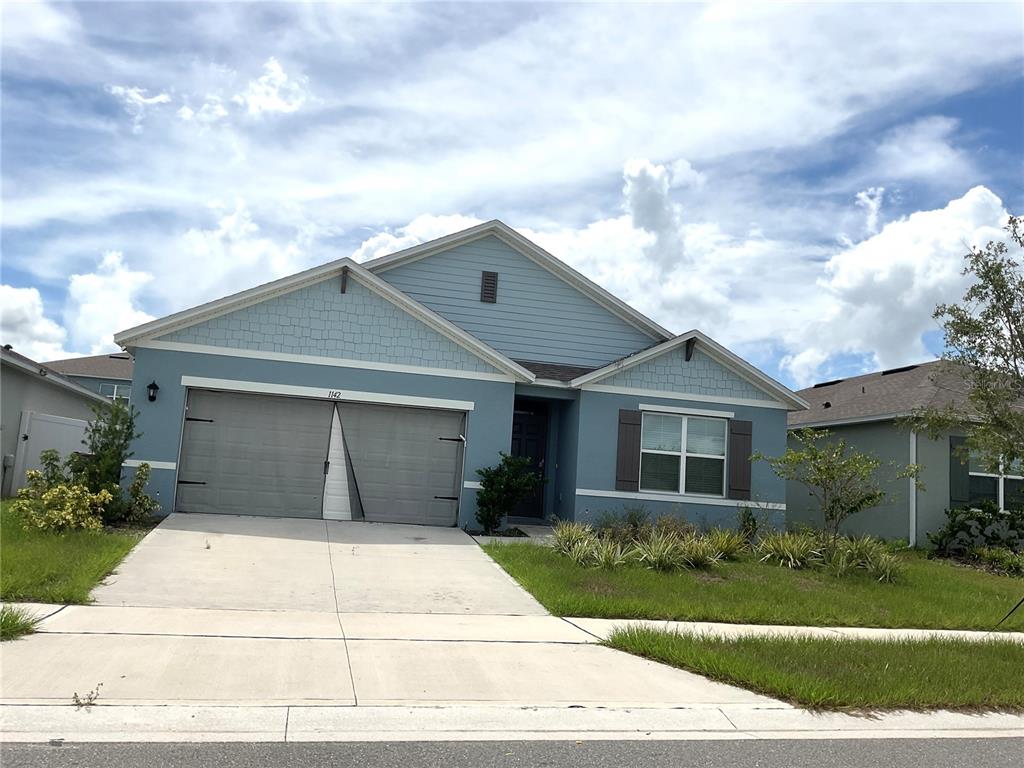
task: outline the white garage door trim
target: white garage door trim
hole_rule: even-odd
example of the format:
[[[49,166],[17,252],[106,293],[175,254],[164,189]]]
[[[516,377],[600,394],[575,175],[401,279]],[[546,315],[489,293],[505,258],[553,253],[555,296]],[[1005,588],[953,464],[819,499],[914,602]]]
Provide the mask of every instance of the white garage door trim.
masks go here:
[[[454,400],[351,390],[309,387],[242,380],[211,378],[182,375],[181,380],[182,386],[196,388],[300,397],[324,400],[347,401],[465,411],[473,411],[476,404],[472,401]]]

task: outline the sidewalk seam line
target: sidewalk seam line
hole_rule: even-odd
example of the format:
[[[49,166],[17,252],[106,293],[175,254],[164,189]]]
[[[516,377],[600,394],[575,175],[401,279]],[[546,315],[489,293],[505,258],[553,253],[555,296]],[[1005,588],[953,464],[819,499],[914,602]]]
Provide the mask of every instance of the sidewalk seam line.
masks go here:
[[[337,581],[334,569],[331,549],[330,528],[327,520],[324,519],[325,540],[332,579],[331,583],[335,606],[335,613],[344,646],[354,706],[360,706],[356,689],[348,640],[342,621],[337,592]]]

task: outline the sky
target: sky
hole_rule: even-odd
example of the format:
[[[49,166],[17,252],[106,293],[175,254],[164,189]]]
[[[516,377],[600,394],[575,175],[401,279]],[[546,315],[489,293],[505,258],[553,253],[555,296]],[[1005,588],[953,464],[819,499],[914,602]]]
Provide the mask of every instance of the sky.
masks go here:
[[[0,341],[39,361],[112,351],[115,331],[344,256],[365,260],[497,217],[675,333],[698,328],[791,387],[932,359],[942,351],[942,329],[931,316],[936,303],[958,300],[968,285],[961,271],[967,248],[1000,238],[1008,213],[1024,213],[1024,14],[1019,4],[801,5],[374,4],[4,3],[2,11]]]

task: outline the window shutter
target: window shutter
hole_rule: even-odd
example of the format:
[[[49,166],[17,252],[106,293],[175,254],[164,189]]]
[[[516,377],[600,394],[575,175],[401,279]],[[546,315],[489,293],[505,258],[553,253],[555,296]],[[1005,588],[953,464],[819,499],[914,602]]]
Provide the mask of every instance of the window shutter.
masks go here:
[[[619,410],[617,459],[616,466],[616,490],[634,492],[639,490],[639,473],[642,415],[640,411],[623,410]]]
[[[950,436],[949,440],[950,452],[949,464],[950,492],[950,509],[962,508],[970,503],[970,487],[969,464],[961,459],[957,452],[958,448],[966,442],[966,438],[961,436]]]
[[[486,303],[496,303],[498,273],[494,272],[484,271],[481,278],[481,284],[480,301]]]
[[[752,441],[752,422],[732,419],[729,422],[729,437],[727,458],[728,466],[728,498],[739,500],[751,500],[751,469]]]

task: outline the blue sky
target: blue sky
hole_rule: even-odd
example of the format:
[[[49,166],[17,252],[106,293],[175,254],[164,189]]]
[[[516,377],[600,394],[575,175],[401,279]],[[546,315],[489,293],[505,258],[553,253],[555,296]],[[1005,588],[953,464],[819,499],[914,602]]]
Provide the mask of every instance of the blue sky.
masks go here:
[[[114,331],[344,255],[370,257],[498,217],[674,331],[700,328],[791,386],[929,358],[942,342],[930,310],[962,294],[961,257],[967,246],[998,237],[1007,212],[1024,211],[1024,26],[1018,5],[643,6],[494,4],[357,5],[36,3],[3,6],[2,117],[3,234],[3,341],[40,360],[111,350]]]

